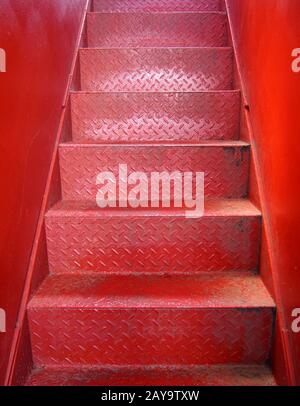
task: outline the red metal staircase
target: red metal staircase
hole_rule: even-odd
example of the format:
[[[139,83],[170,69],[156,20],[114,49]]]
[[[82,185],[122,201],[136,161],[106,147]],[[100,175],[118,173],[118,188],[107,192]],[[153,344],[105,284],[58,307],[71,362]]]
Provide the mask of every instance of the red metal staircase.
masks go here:
[[[247,198],[250,151],[250,145],[239,140],[240,92],[233,89],[233,51],[229,44],[227,18],[219,0],[94,0],[95,11],[87,15],[89,49],[80,49],[81,82],[82,90],[71,94],[73,142],[60,144],[61,187],[63,199],[48,212],[45,218],[50,272],[28,305],[28,315],[35,368],[27,385],[271,385],[275,383],[268,365],[271,352],[275,306],[258,273],[261,224],[261,214]],[[95,177],[101,171],[117,172],[119,163],[127,163],[129,171],[176,171],[205,172],[205,212],[202,218],[186,218],[184,210],[164,209],[98,209],[95,203],[96,186]]]

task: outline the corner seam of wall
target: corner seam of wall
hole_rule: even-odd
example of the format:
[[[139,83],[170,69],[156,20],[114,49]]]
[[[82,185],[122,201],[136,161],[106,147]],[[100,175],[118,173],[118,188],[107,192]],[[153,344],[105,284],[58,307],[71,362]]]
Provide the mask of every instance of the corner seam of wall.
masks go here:
[[[247,110],[245,116],[246,120],[246,124],[249,131],[249,136],[253,159],[254,169],[257,181],[257,185],[262,214],[262,221],[265,228],[266,240],[267,248],[270,258],[271,276],[273,281],[275,301],[278,307],[277,311],[277,315],[280,328],[280,333],[282,337],[285,364],[287,373],[287,377],[289,385],[296,386],[296,381],[295,372],[292,354],[292,346],[287,327],[288,323],[283,311],[283,305],[281,297],[281,293],[279,287],[279,280],[277,276],[278,273],[276,264],[276,260],[273,253],[274,251],[272,245],[272,232],[270,224],[268,220],[266,200],[264,196],[262,177],[257,151],[255,145],[253,134],[253,129],[250,114]],[[228,0],[225,0],[225,5],[229,23],[229,31],[231,36],[238,76],[241,84],[241,94],[244,106],[249,104],[249,103],[241,68],[239,61],[236,42],[233,30],[233,26],[230,13],[230,8],[228,4]]]
[[[43,228],[45,214],[49,196],[50,187],[52,180],[59,145],[66,111],[66,96],[69,95],[70,91],[78,54],[80,46],[80,42],[83,34],[86,16],[91,2],[91,0],[86,0],[86,3],[83,9],[79,27],[77,39],[75,44],[73,57],[71,62],[70,71],[66,81],[66,90],[63,97],[62,104],[62,110],[60,114],[60,119],[53,150],[42,202],[38,219],[34,240],[32,247],[28,269],[26,275],[22,294],[14,332],[10,350],[4,383],[4,386],[11,386],[13,377],[22,329],[25,320],[27,304],[30,296],[31,284],[36,258],[37,251]]]

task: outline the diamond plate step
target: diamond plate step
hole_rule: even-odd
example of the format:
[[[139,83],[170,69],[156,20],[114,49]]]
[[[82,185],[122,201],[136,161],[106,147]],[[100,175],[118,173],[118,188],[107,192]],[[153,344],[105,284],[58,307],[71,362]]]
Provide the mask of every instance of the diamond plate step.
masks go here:
[[[173,145],[160,144],[156,145],[152,144],[124,145],[113,144],[109,145],[93,144],[61,144],[59,150],[63,200],[87,200],[96,201],[96,197],[99,187],[96,183],[97,176],[100,172],[109,171],[113,173],[118,181],[119,175],[119,164],[127,164],[129,174],[135,171],[146,173],[150,180],[151,173],[156,171],[161,172],[166,171],[170,173],[175,171],[186,172],[205,172],[205,197],[215,197],[238,198],[247,196],[248,184],[249,156],[249,145],[240,141],[232,141],[230,142],[219,142],[213,143]]]
[[[89,47],[106,47],[110,48],[135,47],[223,47],[228,44],[227,25],[227,17],[225,13],[221,12],[173,13],[88,13],[87,20],[88,42]]]
[[[94,0],[94,11],[103,12],[139,12],[176,11],[178,12],[183,11],[187,12],[204,11],[217,11],[221,10],[221,5],[220,0],[147,0]]]
[[[45,223],[50,273],[28,304],[28,314],[34,369],[26,385],[275,385],[274,379],[266,365],[270,357],[275,310],[275,305],[257,272],[261,230],[261,214],[247,199],[250,146],[239,140],[240,91],[233,91],[233,52],[229,46],[227,17],[220,0],[93,0],[93,12],[87,14],[87,38],[89,49],[80,49],[81,92],[71,93],[72,134],[74,143],[61,144],[59,150],[63,200],[47,212]],[[95,205],[97,189],[96,177],[100,171],[112,171],[117,177],[119,164],[127,164],[129,172],[141,171],[149,175],[154,171],[205,172],[205,212],[202,218],[188,218],[184,209],[100,209]]]
[[[100,276],[82,275],[54,275],[47,278],[29,304],[28,311],[34,361],[36,365],[57,365],[61,366],[84,365],[181,365],[239,363],[259,363],[268,360],[271,342],[274,304],[259,276],[251,274],[226,274],[228,275],[176,276],[161,277],[142,275],[138,276],[104,275]]]
[[[232,88],[233,66],[233,53],[231,48],[146,48],[142,49],[80,49],[80,56],[82,89],[90,91],[123,91],[128,92],[132,91],[141,92],[153,91],[176,92],[191,92],[205,90],[226,90]]]
[[[62,368],[56,367],[48,367],[35,369],[26,383],[27,386],[275,386],[276,382],[269,368],[263,365],[230,365],[226,366],[216,366],[162,367],[110,367],[78,368],[66,367]]]
[[[195,142],[203,140],[221,140],[238,139],[239,132],[240,92],[235,91],[220,92],[182,93],[95,93],[79,92],[71,94],[72,120],[72,130],[74,142],[106,142],[163,141],[174,142],[178,141]]]
[[[123,273],[137,273],[141,272],[174,274],[179,273],[215,272],[220,271],[255,271],[257,267],[260,237],[260,212],[248,200],[207,201],[203,218],[187,219],[182,212],[156,210],[152,211],[120,209],[102,210],[88,203],[72,202],[61,202],[46,214],[46,227],[49,265],[52,272],[74,272],[89,271]]]

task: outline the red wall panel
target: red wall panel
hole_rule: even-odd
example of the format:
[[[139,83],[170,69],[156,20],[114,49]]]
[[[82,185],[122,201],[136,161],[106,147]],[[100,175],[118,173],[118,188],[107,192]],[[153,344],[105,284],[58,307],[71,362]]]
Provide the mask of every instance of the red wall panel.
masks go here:
[[[7,333],[0,333],[0,384],[3,382],[13,333],[15,325],[43,196],[51,158],[61,114],[63,101],[82,15],[87,0],[1,0],[0,9],[0,48],[5,49],[7,60],[6,73],[0,73],[0,110],[1,114],[0,125],[0,243],[0,307],[6,311],[7,323]]]
[[[252,145],[257,166],[262,205],[264,210],[266,232],[269,240],[268,250],[270,255],[274,288],[281,321],[280,328],[286,331],[288,357],[293,364],[291,379],[293,383],[300,384],[300,333],[293,333],[291,327],[292,320],[291,315],[292,309],[300,307],[300,258],[299,241],[300,219],[300,190],[299,186],[300,172],[299,168],[300,154],[299,138],[300,130],[300,74],[292,71],[292,50],[300,47],[300,0],[226,0],[229,12],[238,59],[246,97],[249,105],[249,116],[252,127]],[[270,276],[264,268],[264,278],[269,284]],[[279,359],[282,354],[277,353],[274,360]],[[277,351],[283,351],[277,345]]]
[[[59,121],[81,17],[86,0],[0,0],[0,45],[7,53],[7,73],[0,73],[0,243],[0,307],[7,311],[7,333],[0,333],[0,383],[3,382],[8,356],[34,237]],[[292,50],[300,47],[300,0],[227,0],[243,79],[250,110],[249,115],[253,129],[253,147],[259,170],[259,180],[269,241],[274,283],[279,305],[283,311],[283,324],[279,327],[287,329],[291,355],[294,362],[295,382],[300,383],[300,335],[291,331],[291,310],[300,306],[300,252],[298,248],[300,177],[298,163],[300,152],[298,137],[300,130],[299,110],[300,75],[291,71]],[[266,267],[265,280],[270,280]],[[281,351],[282,346],[278,344],[277,351]]]

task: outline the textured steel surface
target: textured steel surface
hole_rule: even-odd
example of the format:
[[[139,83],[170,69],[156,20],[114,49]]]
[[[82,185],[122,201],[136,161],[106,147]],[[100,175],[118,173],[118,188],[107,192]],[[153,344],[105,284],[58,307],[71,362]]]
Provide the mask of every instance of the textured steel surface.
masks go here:
[[[183,11],[187,12],[200,11],[218,11],[221,9],[220,4],[220,0],[148,0],[94,0],[94,12],[138,12],[143,11],[143,12],[172,11],[177,11],[178,12]]]
[[[59,136],[59,125],[65,111],[62,105],[69,83],[72,63],[77,52],[77,41],[86,4],[85,0],[65,0],[12,1],[0,0],[0,70],[5,63],[7,73],[0,72],[0,130],[1,136],[0,147],[2,197],[0,199],[1,224],[0,239],[1,262],[0,281],[0,313],[5,310],[7,318],[6,333],[0,332],[0,386],[9,385],[13,379],[19,382],[27,371],[31,361],[30,344],[27,340],[25,317],[26,300],[28,292],[47,271],[43,266],[44,247],[40,232],[42,224],[42,216],[53,167],[54,154]],[[55,185],[51,190],[54,196],[60,185]],[[0,403],[6,403],[1,389]],[[3,51],[8,59],[3,60]]]
[[[261,213],[247,200],[250,145],[239,141],[240,92],[231,90],[233,75],[233,51],[228,45],[227,18],[219,0],[124,0],[94,0],[96,13],[88,13],[87,32],[90,49],[80,49],[81,81],[84,91],[71,93],[72,135],[74,143],[60,144],[59,154],[63,200],[47,213],[45,221],[50,273],[27,306],[34,362],[37,367],[27,385],[118,385],[184,384],[189,385],[273,385],[274,381],[267,367],[251,365],[266,362],[270,355],[274,314],[274,303],[257,272],[261,229]],[[205,172],[205,212],[202,218],[186,218],[184,209],[99,209],[96,205],[96,176],[103,171],[112,171],[118,179],[119,164],[127,164],[128,172],[141,171],[149,175],[154,171]]]
[[[55,308],[29,308],[29,319],[34,361],[36,365],[97,365],[101,364],[116,365],[175,365],[239,363],[255,363],[264,362],[269,356],[272,327],[272,310],[259,308],[251,309],[150,309],[138,309],[64,308]]]
[[[236,91],[226,92],[178,93],[75,93],[71,94],[73,139],[78,142],[83,141],[109,142],[160,141],[177,141],[226,140],[238,138],[239,126],[240,93]]]
[[[51,271],[58,272],[94,271],[111,272],[187,273],[211,271],[255,270],[257,266],[260,235],[260,222],[259,213],[248,204],[237,201],[228,208],[225,203],[211,209],[207,209],[204,217],[199,219],[186,219],[183,214],[176,216],[169,212],[131,213],[123,209],[120,214],[112,212],[108,213],[99,209],[93,210],[77,204],[63,203],[47,213],[46,224],[49,263]]]
[[[59,151],[62,188],[62,192],[64,200],[89,200],[96,201],[96,197],[99,187],[96,183],[96,177],[100,172],[109,171],[113,173],[118,181],[119,164],[127,164],[129,174],[134,171],[140,171],[150,176],[153,171],[161,172],[166,171],[170,173],[174,171],[187,172],[193,172],[193,176],[198,172],[204,172],[205,178],[205,197],[217,196],[218,197],[237,198],[246,196],[248,188],[249,148],[246,143],[235,142],[195,145],[106,145],[62,144]]]
[[[72,307],[81,308],[98,307],[111,309],[130,308],[183,308],[187,309],[210,308],[237,308],[274,307],[274,302],[257,274],[249,272],[204,273],[196,275],[187,274],[173,275],[157,275],[141,273],[128,275],[100,274],[84,272],[78,274],[53,274],[45,280],[30,304],[31,308],[57,307],[61,308]]]
[[[57,367],[39,368],[35,369],[29,378],[26,384],[28,386],[275,386],[276,383],[270,369],[263,365],[225,365],[223,366],[202,366],[162,367],[107,367],[81,368],[67,367],[61,368]]]
[[[29,309],[29,314],[33,355],[35,365],[107,365],[172,365],[242,363],[255,363],[264,362],[269,356],[272,321],[272,311],[268,309],[161,309],[78,309],[51,308],[47,309]]]
[[[125,278],[123,282],[116,276],[96,279],[88,275],[82,275],[70,281],[58,276],[53,276],[46,280],[29,305],[29,316],[34,360],[37,365],[169,365],[247,363],[265,362],[268,358],[270,347],[274,304],[259,278],[251,276],[237,277],[221,276],[220,282],[216,276],[210,281],[208,277],[175,278],[172,283],[172,278],[138,276]],[[173,304],[172,297],[181,296],[181,301],[177,300]]]
[[[179,92],[189,92],[205,90],[226,90],[232,88],[233,66],[233,54],[231,48],[146,48],[142,49],[82,49],[80,53],[82,90],[97,91],[123,91],[127,92],[134,91],[146,92],[150,91]]]
[[[210,13],[199,13],[122,13],[118,14],[110,13],[89,13],[87,21],[88,41],[90,47],[163,47],[167,46],[174,47],[208,47],[212,46],[219,47],[227,46],[227,18],[225,13],[218,12]]]

